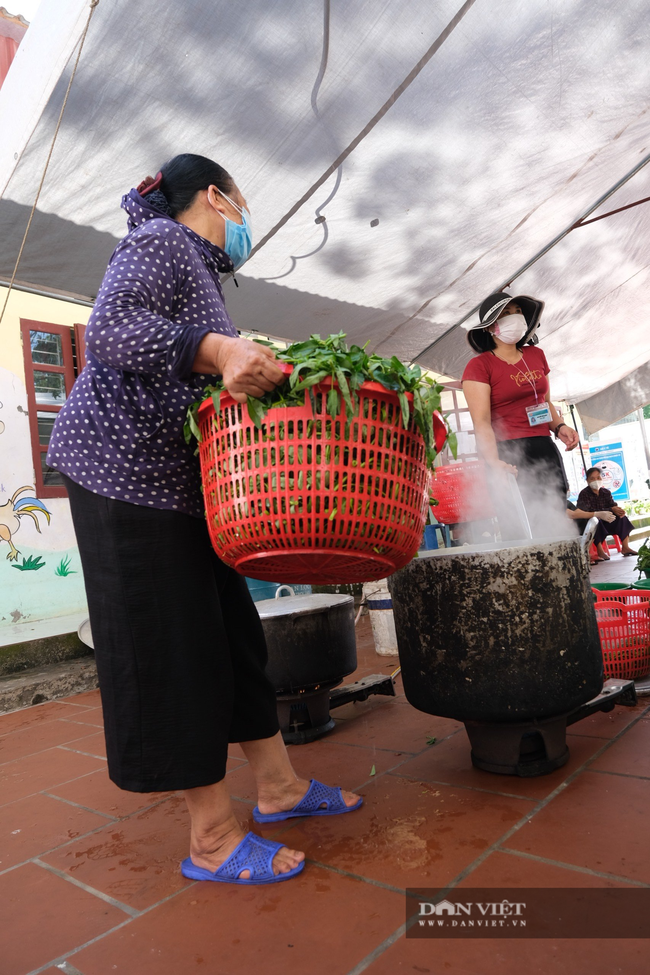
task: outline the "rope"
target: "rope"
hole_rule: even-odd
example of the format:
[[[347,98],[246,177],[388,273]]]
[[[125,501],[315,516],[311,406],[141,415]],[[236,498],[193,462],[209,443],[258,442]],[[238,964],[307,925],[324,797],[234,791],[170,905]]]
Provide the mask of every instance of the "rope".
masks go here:
[[[79,63],[84,44],[94,11],[100,0],[90,0],[90,11],[80,41],[78,51],[59,116],[41,178],[18,254],[0,315],[0,325],[2,322],[24,250],[27,238],[35,213],[51,158],[61,125],[63,116]]]

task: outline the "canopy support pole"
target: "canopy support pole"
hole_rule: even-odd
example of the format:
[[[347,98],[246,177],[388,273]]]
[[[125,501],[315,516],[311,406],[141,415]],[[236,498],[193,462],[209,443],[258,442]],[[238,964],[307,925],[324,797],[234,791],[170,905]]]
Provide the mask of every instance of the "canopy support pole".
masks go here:
[[[578,444],[582,460],[585,473],[588,469],[585,458],[583,450],[582,443],[583,438],[580,434],[581,432],[578,428],[578,421],[576,417],[574,405],[570,405],[570,410],[574,425],[575,428],[579,435],[579,444]]]
[[[640,424],[646,462],[646,467],[649,474],[650,472],[650,446],[645,422],[644,411],[642,407],[637,410],[637,416]]]

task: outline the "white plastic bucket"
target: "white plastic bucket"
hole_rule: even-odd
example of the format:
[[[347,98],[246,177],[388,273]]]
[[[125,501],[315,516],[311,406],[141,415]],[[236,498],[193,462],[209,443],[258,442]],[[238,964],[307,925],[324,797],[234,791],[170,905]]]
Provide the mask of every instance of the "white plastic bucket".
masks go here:
[[[398,654],[396,632],[391,597],[386,578],[375,582],[365,583],[363,587],[363,597],[367,605],[377,654],[381,655],[394,656]]]

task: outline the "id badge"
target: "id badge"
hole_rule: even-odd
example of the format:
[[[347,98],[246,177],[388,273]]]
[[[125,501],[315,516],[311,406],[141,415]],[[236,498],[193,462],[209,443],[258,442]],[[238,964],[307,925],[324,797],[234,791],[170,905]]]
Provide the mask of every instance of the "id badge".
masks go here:
[[[533,427],[538,425],[550,423],[552,419],[550,405],[546,402],[526,407],[526,411],[528,418],[529,425]]]

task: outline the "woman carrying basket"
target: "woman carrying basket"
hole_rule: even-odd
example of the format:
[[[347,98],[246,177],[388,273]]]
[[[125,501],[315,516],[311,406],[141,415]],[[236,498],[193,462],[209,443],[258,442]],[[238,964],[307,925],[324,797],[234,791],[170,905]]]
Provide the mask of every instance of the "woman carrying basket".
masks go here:
[[[250,218],[245,200],[226,170],[202,155],[178,155],[122,199],[130,229],[113,253],[86,330],[87,364],[56,421],[47,461],[64,475],[84,572],[105,722],[109,776],[120,788],[137,792],[184,790],[191,818],[190,854],[181,870],[189,878],[238,883],[268,883],[288,879],[303,870],[304,854],[242,830],[234,815],[225,779],[228,742],[240,742],[256,779],[258,802],[252,816],[258,822],[276,822],[293,816],[330,815],[357,810],[360,797],[296,776],[279,731],[274,690],[265,674],[266,648],[262,626],[243,577],[220,561],[212,550],[204,517],[198,462],[182,437],[186,409],[218,375],[237,402],[260,396],[285,380],[269,349],[239,337],[226,311],[219,274],[233,271],[247,260],[251,247]]]

